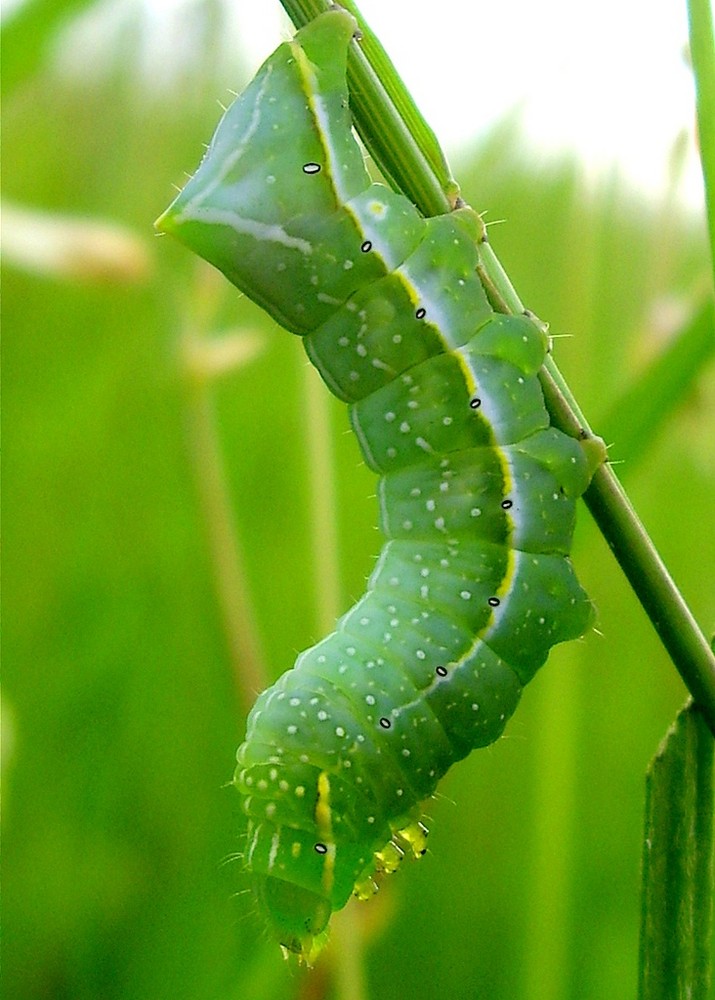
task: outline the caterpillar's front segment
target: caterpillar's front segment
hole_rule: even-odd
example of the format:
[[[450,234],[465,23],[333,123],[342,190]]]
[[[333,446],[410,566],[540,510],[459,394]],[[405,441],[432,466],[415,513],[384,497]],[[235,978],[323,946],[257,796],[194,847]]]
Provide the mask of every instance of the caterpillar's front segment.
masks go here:
[[[593,465],[580,444],[551,427],[537,376],[547,348],[546,337],[529,319],[494,314],[477,278],[476,219],[469,209],[425,220],[405,197],[369,180],[349,119],[345,66],[355,24],[347,13],[332,10],[315,20],[274,53],[224,116],[201,167],[157,224],[213,263],[287,329],[303,336],[307,352],[332,391],[350,404],[351,419],[366,461],[379,475],[380,521],[387,540],[363,597],[337,624],[336,631],[300,656],[295,666],[259,697],[249,717],[234,779],[250,821],[246,861],[275,934],[285,947],[309,959],[324,936],[331,912],[344,906],[351,894],[368,895],[378,874],[395,870],[403,854],[425,852],[421,805],[453,762],[498,738],[527,683],[555,643],[580,636],[593,612],[568,560],[576,500],[588,484]]]

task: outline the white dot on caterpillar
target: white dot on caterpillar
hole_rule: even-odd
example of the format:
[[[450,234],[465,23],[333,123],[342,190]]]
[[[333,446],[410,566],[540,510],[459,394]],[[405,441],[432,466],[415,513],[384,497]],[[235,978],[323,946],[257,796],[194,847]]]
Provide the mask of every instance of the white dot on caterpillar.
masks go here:
[[[354,262],[351,260],[345,260],[343,264],[343,269],[346,270],[350,270],[354,266]]]
[[[269,772],[269,778],[271,781],[275,781],[277,779],[278,773],[276,768],[271,768]]]
[[[386,453],[387,457],[392,459],[395,458],[397,453],[395,448],[393,447],[388,447],[386,451]]]
[[[295,797],[301,798],[305,796],[305,787],[302,785],[297,785],[294,790]]]
[[[408,408],[413,410],[417,409],[420,405],[418,401],[413,399],[414,400],[409,400],[407,404]]]
[[[421,649],[417,649],[415,653],[416,657],[421,660],[423,660],[427,657],[425,651]]]
[[[375,704],[375,698],[373,695],[369,694],[365,696],[365,701],[367,705],[374,706]]]
[[[472,596],[471,592],[467,590],[462,590],[460,593],[460,597],[464,600],[470,600]]]
[[[430,571],[428,567],[423,567],[420,571],[420,575],[424,578],[428,577],[430,575]]]
[[[473,517],[478,517],[480,516],[482,512],[480,508],[476,507],[475,507],[470,510],[470,516]]]
[[[411,751],[407,748],[403,748],[401,752],[402,756],[407,757],[411,756]]]
[[[364,616],[359,619],[360,626],[361,625],[365,626],[370,623],[370,619],[368,616]]]
[[[286,731],[288,735],[294,735],[296,734],[298,730],[296,725],[288,725]]]
[[[289,702],[290,706],[295,707],[300,706],[301,702],[300,698],[296,697],[292,697]]]
[[[405,531],[409,531],[411,530],[413,526],[413,522],[409,520],[405,520],[404,522],[403,520],[402,526]]]
[[[346,733],[345,729],[341,726],[339,726],[335,728],[335,734],[340,738],[341,738],[345,737]]]
[[[279,783],[279,789],[284,792],[287,792],[289,789],[289,782],[284,779],[282,779]]]
[[[409,433],[411,429],[410,425],[408,422],[404,421],[400,424],[400,428],[399,428],[401,433]]]
[[[367,354],[367,349],[364,344],[360,343],[356,347],[356,353],[361,357],[365,357]]]
[[[326,721],[328,718],[328,714],[325,710],[321,710],[317,712],[317,717],[319,721]]]
[[[271,802],[266,805],[265,810],[265,814],[268,819],[272,819],[274,817],[276,809],[276,804],[273,802]]]
[[[410,492],[410,496],[414,498],[418,498],[421,494],[422,490],[418,487],[413,487]]]
[[[398,344],[402,343],[402,335],[400,334],[394,334],[392,338],[393,343]]]
[[[426,585],[422,585],[420,588],[420,595],[422,600],[427,600],[429,597],[429,587]]]
[[[434,524],[435,528],[441,531],[445,530],[445,519],[441,516],[435,519]]]
[[[384,420],[389,423],[394,421],[396,417],[396,414],[392,411],[387,411],[384,416]]]
[[[341,336],[338,340],[338,345],[342,347],[345,347],[349,345],[349,338],[345,336]]]

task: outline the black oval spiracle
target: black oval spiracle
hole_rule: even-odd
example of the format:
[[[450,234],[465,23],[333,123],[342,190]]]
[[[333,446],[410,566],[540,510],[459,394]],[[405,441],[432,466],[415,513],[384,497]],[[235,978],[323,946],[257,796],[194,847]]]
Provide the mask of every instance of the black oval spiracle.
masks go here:
[[[470,408],[474,409],[478,409],[481,405],[481,399],[478,397],[473,397],[469,402]]]
[[[498,597],[490,597],[487,602],[489,606],[495,608],[499,606],[501,602]]]
[[[501,507],[505,510],[511,509],[513,506],[513,501],[509,499],[506,499],[501,502]]]
[[[426,308],[421,307],[416,310],[415,316],[417,320],[421,320],[425,318],[426,314]]]
[[[366,240],[360,245],[361,252],[365,253],[369,252],[372,248],[373,244],[370,240]]]
[[[327,854],[328,850],[327,845],[321,842],[317,842],[314,846],[315,852],[321,855]]]
[[[447,677],[448,671],[446,667],[440,665],[436,667],[436,674],[440,677]]]
[[[379,724],[383,729],[387,729],[391,728],[392,723],[389,719],[385,717],[381,717],[379,720]]]
[[[313,162],[309,162],[304,164],[302,169],[305,174],[312,175],[318,174],[322,169],[320,164]]]

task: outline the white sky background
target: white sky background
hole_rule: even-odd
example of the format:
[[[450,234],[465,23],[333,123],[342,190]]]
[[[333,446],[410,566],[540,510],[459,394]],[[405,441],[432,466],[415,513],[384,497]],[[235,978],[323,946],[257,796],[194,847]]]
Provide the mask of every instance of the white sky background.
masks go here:
[[[616,166],[629,184],[644,194],[661,197],[668,181],[673,147],[679,134],[688,131],[687,153],[676,196],[694,210],[703,210],[702,174],[694,143],[694,86],[686,60],[687,36],[686,0],[358,0],[364,16],[382,42],[451,160],[462,146],[472,146],[491,124],[518,108],[525,137],[525,155],[559,156],[570,150],[583,162],[585,176],[592,181]],[[134,5],[142,10],[148,48],[143,54],[159,87],[177,58],[188,57],[198,42],[191,30],[191,11],[202,0],[106,0],[106,6],[91,11],[85,33],[76,32],[69,50],[82,53],[82,66],[102,58],[98,36],[111,34],[113,15]],[[224,0],[231,27],[217,61],[224,67],[234,51],[255,70],[276,46],[294,33],[278,0]],[[216,99],[228,104],[229,94],[219,93]],[[237,89],[242,81],[238,78],[227,85]],[[10,5],[22,0],[2,0]]]
[[[686,61],[687,19],[685,0],[477,0],[361,0],[361,11],[387,50],[422,111],[451,158],[461,145],[471,143],[492,123],[518,106],[527,138],[544,154],[573,150],[585,164],[587,176],[594,177],[617,164],[631,185],[655,196],[665,187],[673,144],[683,128],[689,132],[688,154],[678,196],[696,209],[703,204],[702,179],[694,142],[694,87]],[[242,46],[256,68],[282,38],[290,36],[278,0],[239,0],[233,4]]]

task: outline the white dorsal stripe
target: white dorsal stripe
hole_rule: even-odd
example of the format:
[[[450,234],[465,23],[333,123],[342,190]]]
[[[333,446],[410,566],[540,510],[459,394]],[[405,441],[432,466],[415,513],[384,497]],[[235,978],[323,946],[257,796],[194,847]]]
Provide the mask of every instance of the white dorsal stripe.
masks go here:
[[[311,255],[312,247],[308,241],[288,234],[283,227],[275,223],[269,224],[254,219],[242,217],[236,211],[201,206],[193,207],[188,204],[178,217],[180,221],[193,221],[200,222],[210,225],[223,225],[232,228],[235,232],[252,237],[259,241],[264,242],[276,243],[289,249],[295,249],[306,255]]]
[[[179,220],[183,218],[195,218],[195,209],[206,201],[213,193],[219,187],[224,183],[227,177],[249,148],[254,137],[261,123],[261,104],[265,95],[273,70],[272,66],[268,65],[263,79],[257,93],[249,124],[243,135],[237,138],[237,145],[221,164],[213,179],[198,191],[177,216]],[[206,154],[206,159],[214,152],[213,141]]]

